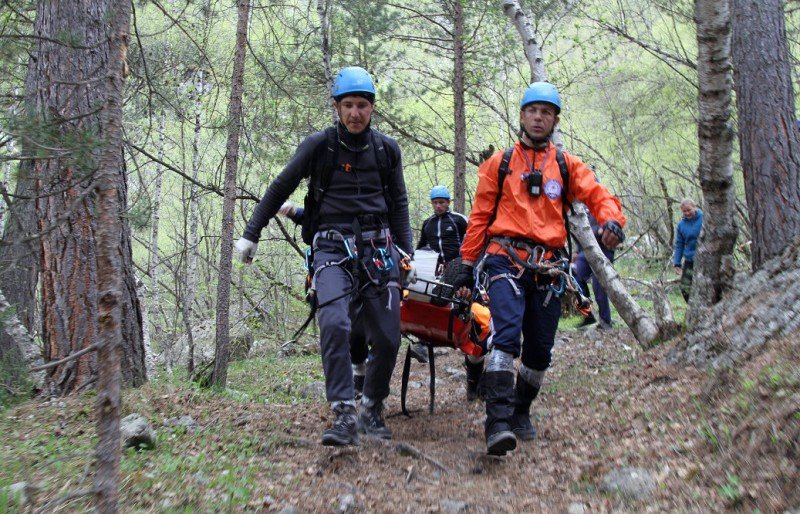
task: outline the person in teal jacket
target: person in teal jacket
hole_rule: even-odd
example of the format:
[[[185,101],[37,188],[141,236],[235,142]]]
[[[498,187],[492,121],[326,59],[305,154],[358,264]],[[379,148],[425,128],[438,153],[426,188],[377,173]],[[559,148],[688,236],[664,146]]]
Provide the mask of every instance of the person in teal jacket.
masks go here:
[[[673,263],[676,274],[680,275],[680,290],[687,303],[691,289],[693,273],[693,265],[697,242],[702,228],[703,220],[703,212],[698,208],[692,199],[687,198],[681,201],[680,207],[682,214],[682,218],[676,229],[675,244]]]

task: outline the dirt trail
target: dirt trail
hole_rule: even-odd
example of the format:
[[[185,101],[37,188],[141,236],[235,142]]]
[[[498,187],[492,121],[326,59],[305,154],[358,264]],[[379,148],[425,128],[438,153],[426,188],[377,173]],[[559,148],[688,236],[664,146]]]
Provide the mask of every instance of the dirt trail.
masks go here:
[[[328,408],[320,403],[286,434],[285,446],[276,445],[269,458],[298,463],[289,487],[276,486],[269,494],[298,506],[299,511],[331,512],[339,508],[342,495],[353,495],[355,512],[446,512],[463,507],[462,512],[565,512],[582,504],[584,512],[693,510],[692,487],[679,477],[697,473],[701,465],[691,449],[701,445],[686,404],[703,377],[698,371],[663,368],[657,363],[661,352],[641,354],[628,330],[597,331],[560,333],[554,352],[554,364],[546,378],[546,385],[533,407],[540,435],[535,441],[524,443],[506,458],[487,458],[483,436],[483,403],[466,403],[462,376],[450,374],[461,369],[462,358],[455,350],[437,357],[438,386],[434,415],[427,414],[427,366],[413,363],[408,404],[416,411],[411,419],[400,414],[400,396],[393,394],[388,401],[389,426],[395,437],[390,444],[364,440],[358,449],[334,450],[315,443],[329,420]],[[638,503],[607,496],[596,491],[603,474],[621,466],[634,466],[648,469],[662,486],[651,498]],[[395,451],[399,443],[406,443],[444,467]],[[400,363],[393,379],[393,391],[399,391]],[[669,486],[675,481],[679,494]]]

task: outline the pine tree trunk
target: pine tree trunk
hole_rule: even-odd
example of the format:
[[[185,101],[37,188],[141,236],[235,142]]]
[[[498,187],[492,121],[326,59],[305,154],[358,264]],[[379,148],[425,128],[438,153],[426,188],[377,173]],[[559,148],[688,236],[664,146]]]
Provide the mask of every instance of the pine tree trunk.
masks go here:
[[[720,300],[724,291],[731,287],[731,280],[735,271],[733,252],[737,236],[735,194],[733,181],[732,152],[733,132],[730,125],[730,116],[732,81],[730,58],[730,13],[727,0],[695,0],[695,19],[697,23],[699,95],[698,100],[699,123],[698,134],[700,151],[698,172],[705,201],[704,225],[698,244],[695,261],[693,285],[686,319],[687,325],[692,326],[706,309]]]
[[[214,370],[212,376],[212,384],[223,388],[227,380],[227,371],[230,354],[229,327],[229,316],[235,200],[241,118],[243,83],[247,38],[247,25],[250,7],[249,0],[237,0],[238,18],[236,44],[229,105],[229,131],[226,149],[226,170],[224,186],[224,197],[220,257],[220,275],[217,292],[216,335],[216,346]]]
[[[81,142],[34,163],[34,172],[37,182],[36,213],[41,236],[43,323],[43,337],[47,361],[61,359],[98,342],[102,330],[108,330],[109,293],[114,295],[114,308],[122,311],[114,323],[121,323],[122,374],[125,384],[140,385],[146,380],[140,309],[133,276],[130,233],[125,216],[119,219],[119,232],[103,237],[114,237],[114,248],[120,260],[114,291],[110,292],[98,263],[108,265],[105,249],[100,247],[99,231],[105,230],[107,221],[99,221],[100,206],[111,193],[99,190],[101,177],[107,181],[108,152],[115,152],[115,194],[122,210],[128,201],[121,147],[117,139],[121,134],[107,133],[106,106],[119,100],[110,96],[120,92],[107,89],[107,81],[121,80],[123,42],[118,40],[127,30],[127,19],[118,18],[115,12],[129,16],[129,7],[109,0],[86,3],[53,3],[41,0],[38,7],[35,33],[54,40],[69,34],[81,43],[76,47],[54,43],[46,39],[38,40],[31,65],[35,83],[30,92],[34,100],[30,112],[50,128],[40,132],[40,138],[54,133],[53,140],[42,142],[57,147],[76,140]],[[49,384],[54,394],[65,394],[96,385],[100,363],[97,354],[91,352],[77,359],[62,363],[50,371]],[[113,49],[108,46],[109,28],[102,20],[110,20],[117,31],[111,33]],[[115,142],[117,147],[108,149]]]
[[[461,213],[466,212],[466,148],[467,144],[466,137],[465,93],[464,76],[464,12],[462,0],[453,0],[454,31],[453,35],[454,51],[454,78],[453,83],[454,105],[454,201],[455,211]]]
[[[740,153],[752,236],[752,263],[754,271],[760,268],[764,262],[778,255],[800,235],[800,136],[795,124],[795,104],[783,6],[782,0],[732,0],[732,53],[734,68],[734,85],[738,110]]]

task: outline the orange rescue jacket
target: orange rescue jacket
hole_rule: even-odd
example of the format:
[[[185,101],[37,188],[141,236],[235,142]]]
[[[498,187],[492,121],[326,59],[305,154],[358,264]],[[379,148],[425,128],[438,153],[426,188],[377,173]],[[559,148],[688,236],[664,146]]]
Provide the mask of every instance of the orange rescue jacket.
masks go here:
[[[500,150],[481,165],[478,171],[478,183],[467,230],[461,250],[463,260],[475,262],[480,256],[490,238],[498,236],[530,240],[551,249],[563,248],[567,242],[563,216],[562,193],[563,183],[556,157],[556,147],[550,142],[547,149],[534,151],[517,140],[509,165],[509,172],[504,181],[495,221],[489,226],[490,219],[494,211],[498,190],[498,172],[504,151]],[[581,200],[601,225],[612,219],[624,227],[626,220],[619,200],[595,180],[595,174],[579,159],[563,151],[569,174],[567,198],[570,202]],[[531,172],[525,153],[535,169],[540,169],[543,175],[541,195],[535,198],[530,196],[523,175]],[[505,253],[498,244],[494,243],[487,248],[487,253]]]

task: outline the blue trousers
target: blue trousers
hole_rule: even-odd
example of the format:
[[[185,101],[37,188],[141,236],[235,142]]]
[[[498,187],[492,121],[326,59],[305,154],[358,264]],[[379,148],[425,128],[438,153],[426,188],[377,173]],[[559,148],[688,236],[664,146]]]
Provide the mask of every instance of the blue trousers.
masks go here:
[[[586,287],[588,280],[591,276],[592,282],[592,291],[594,292],[595,300],[598,306],[599,316],[602,321],[609,324],[611,323],[611,315],[609,301],[606,293],[601,286],[598,280],[594,275],[587,261],[584,252],[577,253],[575,264],[575,277],[584,289],[584,292],[587,296],[592,297]],[[615,252],[611,250],[603,250],[604,256],[613,264]]]
[[[513,277],[518,273],[518,268],[514,267],[508,257],[503,255],[491,255],[486,258],[484,269],[491,281],[488,290],[493,329],[492,343],[493,347],[520,358],[523,364],[532,369],[542,371],[550,366],[552,349],[561,311],[561,300],[549,290],[550,279],[527,270],[519,279]]]

